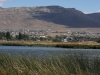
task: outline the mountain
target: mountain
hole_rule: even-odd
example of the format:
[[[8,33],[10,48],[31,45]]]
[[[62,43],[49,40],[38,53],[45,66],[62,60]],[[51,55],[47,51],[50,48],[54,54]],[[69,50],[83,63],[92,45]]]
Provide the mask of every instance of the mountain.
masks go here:
[[[99,13],[89,14],[84,14],[84,13],[80,11],[75,9],[76,8],[66,8],[59,6],[41,6],[39,7],[20,7],[4,8],[0,8],[0,29],[49,29],[47,28],[54,29],[58,29],[75,28],[100,28],[100,15]]]
[[[87,15],[96,20],[100,21],[100,13],[94,13],[90,14],[87,14]]]

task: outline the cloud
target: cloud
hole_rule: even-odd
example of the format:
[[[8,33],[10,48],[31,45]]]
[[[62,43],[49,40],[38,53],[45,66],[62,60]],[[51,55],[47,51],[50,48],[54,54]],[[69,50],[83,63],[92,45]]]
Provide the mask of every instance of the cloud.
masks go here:
[[[4,2],[11,1],[13,0],[0,0],[0,7],[2,7]]]
[[[99,13],[100,13],[100,10],[96,11]]]
[[[92,12],[82,12],[85,14],[90,14]]]
[[[100,13],[100,10],[99,10],[95,12],[82,12],[85,14],[96,13]]]

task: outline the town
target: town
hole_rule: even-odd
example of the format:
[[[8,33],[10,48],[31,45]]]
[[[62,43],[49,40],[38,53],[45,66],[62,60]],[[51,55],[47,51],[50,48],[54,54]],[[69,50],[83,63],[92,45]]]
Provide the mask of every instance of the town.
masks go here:
[[[11,29],[3,29],[5,30],[0,30],[0,40],[26,40],[41,41],[46,41],[61,42],[70,42],[68,41],[73,42],[77,42],[92,41],[99,41],[100,39],[100,33],[93,32],[79,31],[81,32],[77,31],[73,31],[69,30],[63,31],[55,31],[57,30],[54,31],[50,29],[44,30],[36,29],[38,30],[31,30],[21,29],[17,30]]]

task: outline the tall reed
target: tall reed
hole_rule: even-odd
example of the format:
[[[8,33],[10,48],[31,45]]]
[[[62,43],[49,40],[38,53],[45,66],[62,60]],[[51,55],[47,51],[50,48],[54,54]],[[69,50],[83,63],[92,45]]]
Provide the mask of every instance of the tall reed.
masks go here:
[[[60,56],[49,58],[35,58],[32,56],[27,56],[17,55],[13,55],[5,53],[0,53],[0,75],[100,75],[100,60],[99,56],[98,58],[90,58],[83,55],[82,54],[78,55],[68,55]]]

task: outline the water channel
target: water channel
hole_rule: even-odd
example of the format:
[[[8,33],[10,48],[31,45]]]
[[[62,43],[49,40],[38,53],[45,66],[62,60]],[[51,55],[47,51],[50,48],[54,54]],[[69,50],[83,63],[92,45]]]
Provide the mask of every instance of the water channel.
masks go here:
[[[35,57],[48,57],[62,55],[67,55],[78,54],[82,54],[86,56],[97,57],[99,57],[100,55],[100,49],[76,49],[66,48],[62,48],[48,47],[34,47],[20,46],[0,46],[0,52],[7,53],[14,55],[25,55],[30,56],[31,55]]]

